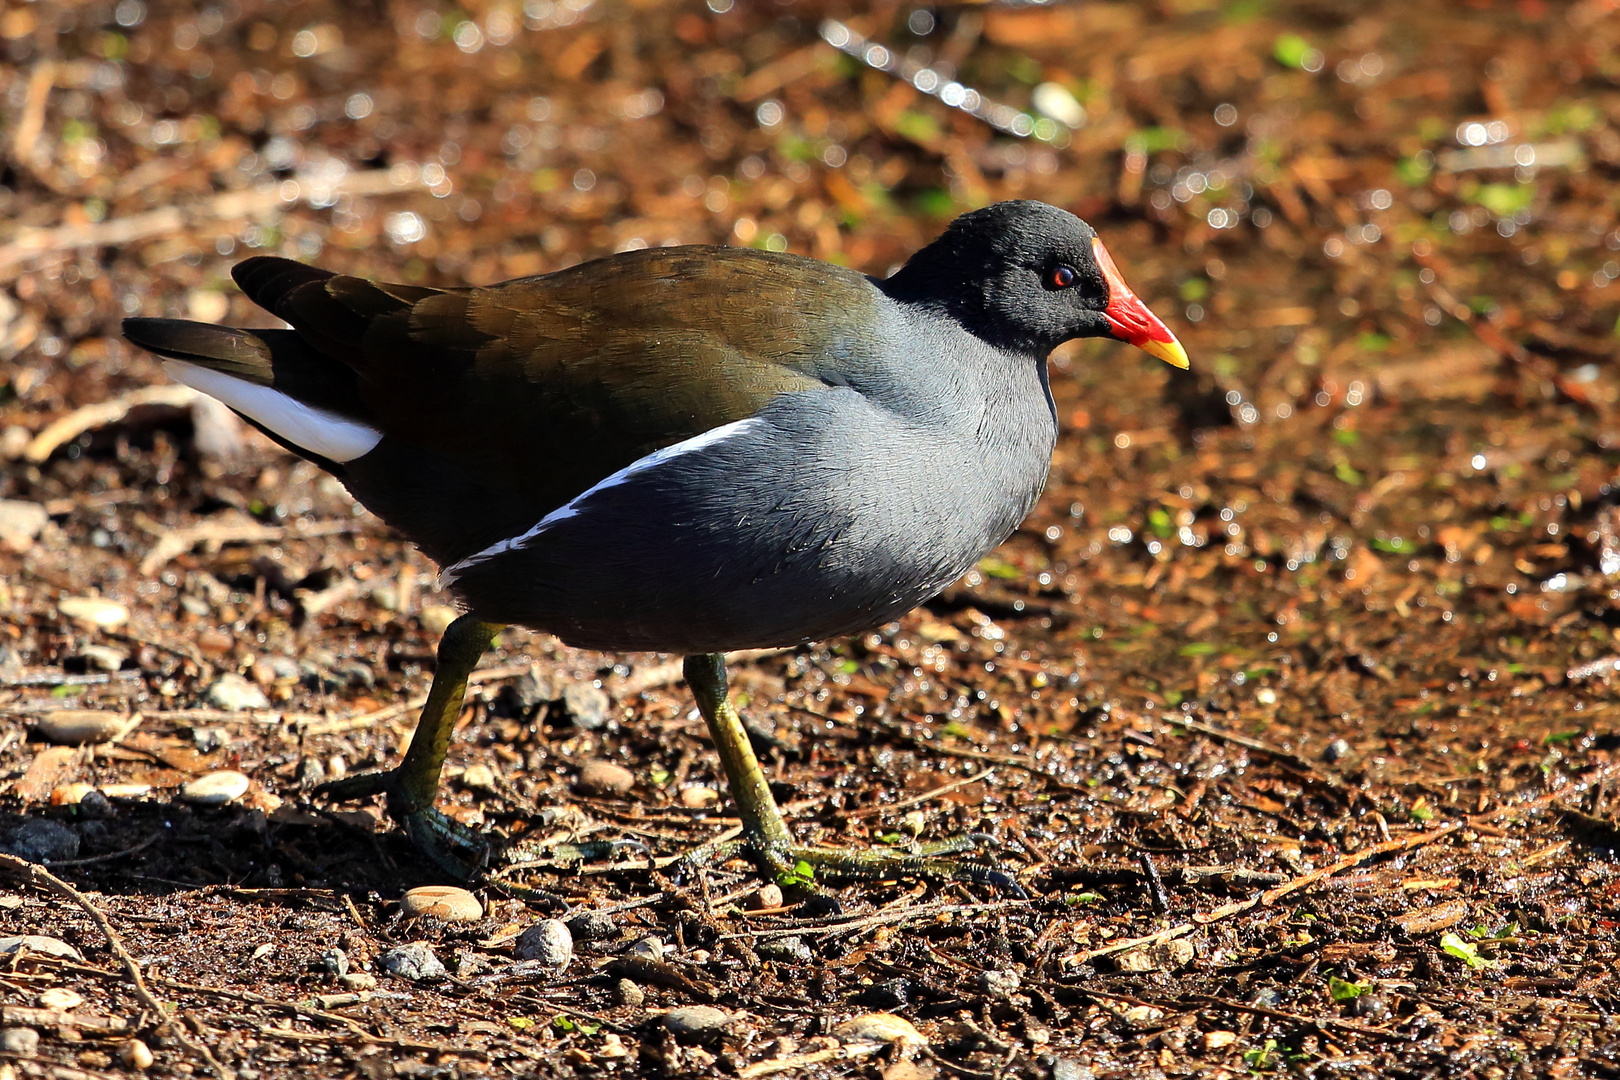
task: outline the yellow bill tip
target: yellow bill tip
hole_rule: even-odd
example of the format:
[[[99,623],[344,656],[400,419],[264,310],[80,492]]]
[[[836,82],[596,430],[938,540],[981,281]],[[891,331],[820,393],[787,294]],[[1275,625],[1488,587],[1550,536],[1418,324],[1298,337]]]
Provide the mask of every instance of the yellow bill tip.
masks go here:
[[[1178,369],[1185,370],[1190,367],[1188,355],[1179,341],[1172,337],[1168,340],[1159,340],[1149,339],[1138,343],[1138,347],[1150,355]]]

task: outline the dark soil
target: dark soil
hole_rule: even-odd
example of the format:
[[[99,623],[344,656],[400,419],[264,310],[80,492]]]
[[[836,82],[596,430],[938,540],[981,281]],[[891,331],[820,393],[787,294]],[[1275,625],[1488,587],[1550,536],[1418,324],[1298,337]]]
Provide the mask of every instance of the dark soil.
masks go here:
[[[0,933],[56,937],[84,958],[5,957],[0,1076],[76,1078],[126,1072],[142,1039],[156,1075],[317,1076],[797,1074],[921,1077],[1339,1074],[1543,1076],[1620,1074],[1616,737],[1620,559],[1617,321],[1620,295],[1620,17],[1609,3],[1222,3],[896,7],[823,24],[832,8],[744,2],[181,3],[8,4],[0,20],[0,655],[0,842],[78,890],[82,904],[6,862]],[[986,832],[1032,899],[956,883],[872,882],[835,888],[842,914],[814,901],[762,909],[751,869],[735,862],[682,885],[632,848],[608,862],[527,871],[528,894],[481,885],[482,921],[402,920],[403,890],[444,881],[373,808],[332,808],[309,798],[320,779],[396,761],[447,610],[430,565],[320,474],[205,406],[141,395],[162,373],[116,334],[128,313],[268,325],[228,282],[233,261],[266,250],[373,277],[453,285],[537,273],[632,245],[758,243],[884,273],[961,210],[1006,197],[1039,197],[1084,215],[1194,359],[1181,375],[1110,342],[1067,348],[1052,360],[1063,434],[1046,497],[1014,539],[943,597],[877,634],[734,664],[735,682],[801,837],[860,845]],[[504,635],[452,749],[444,806],[463,821],[541,837],[637,840],[663,863],[733,824],[702,724],[664,657],[585,654],[515,630]],[[516,958],[518,934],[544,918],[607,912],[564,971]],[[116,742],[57,749],[41,736],[67,707],[140,720]],[[838,1025],[873,1010],[899,1013],[927,1043],[872,1050]],[[247,795],[223,807],[184,802],[180,785],[223,768],[252,777]],[[449,970],[419,983],[383,971],[383,953],[424,941]],[[634,774],[628,795],[580,795],[580,768],[605,758]],[[703,1004],[732,1014],[723,1030],[677,1038],[664,1010]],[[209,691],[228,673],[253,709],[230,711]],[[96,628],[76,600],[94,597],[128,619]],[[661,961],[630,949],[648,934],[672,946]]]

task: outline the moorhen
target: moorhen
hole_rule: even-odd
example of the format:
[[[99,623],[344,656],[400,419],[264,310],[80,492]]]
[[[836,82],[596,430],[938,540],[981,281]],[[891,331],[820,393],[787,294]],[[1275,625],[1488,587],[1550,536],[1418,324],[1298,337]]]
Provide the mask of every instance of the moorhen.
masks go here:
[[[280,445],[330,471],[371,511],[423,548],[468,608],[443,634],[431,691],[404,759],[395,769],[338,780],[327,792],[346,799],[382,793],[416,845],[447,870],[466,876],[487,859],[492,843],[433,810],[439,777],[470,673],[503,623],[523,624],[583,648],[683,654],[685,675],[715,742],[755,860],[767,875],[852,877],[900,874],[967,877],[1011,884],[989,861],[942,859],[941,852],[853,851],[796,844],[781,816],[726,688],[725,651],[798,645],[882,626],[938,593],[1012,533],[1042,493],[1058,431],[1045,357],[1061,342],[1086,336],[1121,339],[1181,369],[1189,363],[1182,346],[1126,285],[1092,228],[1065,210],[1021,200],[966,213],[884,280],[796,255],[701,245],[629,251],[552,273],[485,287],[443,288],[376,283],[273,257],[251,257],[232,271],[244,293],[291,328],[252,330],[138,317],[123,323],[128,340],[163,357],[168,375],[222,401]]]

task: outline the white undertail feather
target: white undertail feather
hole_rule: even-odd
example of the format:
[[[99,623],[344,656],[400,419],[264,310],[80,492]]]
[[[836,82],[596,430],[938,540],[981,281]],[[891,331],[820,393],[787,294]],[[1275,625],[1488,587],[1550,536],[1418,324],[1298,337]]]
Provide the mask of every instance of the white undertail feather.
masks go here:
[[[192,363],[173,359],[162,362],[169,377],[217,399],[235,411],[255,421],[295,446],[334,462],[347,462],[370,452],[382,438],[382,433],[368,426],[301,402],[277,390]]]

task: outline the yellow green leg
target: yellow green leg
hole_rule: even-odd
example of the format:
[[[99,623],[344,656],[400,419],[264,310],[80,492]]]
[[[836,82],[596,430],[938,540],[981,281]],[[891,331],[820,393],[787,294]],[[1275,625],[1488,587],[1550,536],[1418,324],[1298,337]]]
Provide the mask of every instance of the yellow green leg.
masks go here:
[[[719,653],[687,656],[683,672],[707,724],[744,826],[745,846],[765,874],[785,883],[803,883],[805,877],[822,874],[833,879],[902,877],[971,880],[992,884],[1022,897],[1024,889],[991,861],[942,857],[978,848],[988,837],[966,836],[916,850],[847,849],[796,844],[772,796],[739,714],[729,701],[724,659]],[[734,852],[736,845],[694,852],[693,861],[701,862]]]
[[[470,674],[502,628],[468,613],[455,620],[445,631],[438,648],[438,661],[427,701],[424,705],[403,761],[393,769],[356,775],[322,785],[316,793],[340,800],[351,800],[386,794],[390,815],[401,823],[416,847],[447,871],[466,879],[488,862],[493,845],[482,834],[455,823],[433,807],[448,746],[461,711]]]

